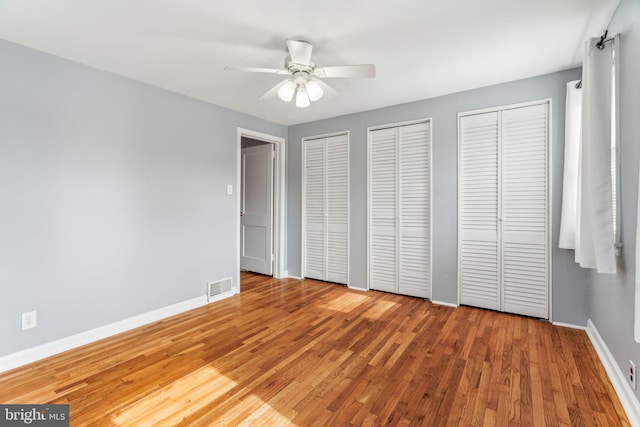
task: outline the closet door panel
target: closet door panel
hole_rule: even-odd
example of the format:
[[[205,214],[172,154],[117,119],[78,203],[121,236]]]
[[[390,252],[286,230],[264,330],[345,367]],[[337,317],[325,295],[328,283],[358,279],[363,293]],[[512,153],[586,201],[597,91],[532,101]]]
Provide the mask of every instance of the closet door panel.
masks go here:
[[[499,180],[498,159],[499,116],[497,112],[486,113],[460,117],[459,176],[459,255],[458,261],[460,294],[460,304],[500,310],[499,263],[500,256],[498,243],[499,239],[498,216],[499,209],[498,184]]]
[[[548,104],[504,110],[502,114],[502,152],[503,192],[502,230],[503,250],[503,311],[511,312],[544,318],[548,318],[547,295],[549,284],[547,219],[549,215],[548,210],[548,122]]]
[[[460,116],[459,167],[459,268],[460,303],[542,318],[549,318],[549,294],[550,280],[549,257],[549,180],[548,176],[549,104],[545,103],[505,108],[498,111]]]
[[[304,185],[305,195],[304,200],[305,216],[305,237],[304,277],[326,280],[326,271],[325,212],[325,200],[326,196],[325,179],[325,147],[324,140],[311,140],[304,143]]]
[[[400,234],[399,243],[399,260],[398,293],[413,296],[425,298],[430,297],[430,149],[430,123],[420,123],[413,125],[399,127],[399,198],[398,202]]]
[[[339,283],[347,283],[348,279],[348,178],[348,140],[345,134],[327,138],[326,143],[326,180],[327,202],[327,270],[326,280]]]
[[[373,130],[370,135],[369,156],[369,283],[370,289],[397,293],[397,257],[398,253],[396,241],[397,237],[397,205],[396,201],[397,181],[396,128]]]

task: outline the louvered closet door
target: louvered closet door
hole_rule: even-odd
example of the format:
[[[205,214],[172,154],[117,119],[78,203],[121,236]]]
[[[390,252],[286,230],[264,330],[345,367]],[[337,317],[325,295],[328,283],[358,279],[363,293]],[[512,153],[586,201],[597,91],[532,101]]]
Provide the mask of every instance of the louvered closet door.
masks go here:
[[[425,298],[429,298],[431,293],[430,278],[431,253],[430,240],[430,121],[415,124],[369,131],[369,288],[389,292]]]
[[[326,280],[326,246],[325,211],[325,200],[326,194],[325,179],[325,140],[305,140],[304,151],[304,225],[305,229],[304,244],[304,277]]]
[[[493,112],[460,117],[459,178],[459,255],[458,264],[459,272],[460,304],[499,310],[500,306],[499,278],[498,211],[498,112]]]
[[[397,255],[396,228],[397,206],[396,200],[397,184],[396,128],[391,128],[371,131],[369,138],[369,289],[397,293]]]
[[[460,303],[542,318],[549,318],[549,176],[548,165],[549,103],[545,102],[533,105],[509,107],[493,112],[460,116],[459,161],[459,279]]]
[[[307,140],[303,141],[303,171],[304,193],[303,204],[304,238],[303,273],[305,277],[345,284],[348,284],[348,169],[348,136],[344,134],[325,138]]]
[[[348,280],[348,165],[349,158],[348,153],[348,139],[346,134],[327,138],[326,143],[326,191],[327,231],[327,253],[326,280],[346,284]]]
[[[413,125],[403,126],[398,129],[399,143],[399,223],[400,229],[399,252],[398,293],[413,296],[426,298],[430,297],[430,145],[430,123],[420,123]]]
[[[548,317],[547,296],[549,279],[547,220],[548,216],[548,173],[547,169],[548,125],[548,104],[505,110],[502,114],[502,171],[503,177],[502,196],[502,234],[503,268],[502,276],[503,290],[503,307],[504,311],[544,318]]]

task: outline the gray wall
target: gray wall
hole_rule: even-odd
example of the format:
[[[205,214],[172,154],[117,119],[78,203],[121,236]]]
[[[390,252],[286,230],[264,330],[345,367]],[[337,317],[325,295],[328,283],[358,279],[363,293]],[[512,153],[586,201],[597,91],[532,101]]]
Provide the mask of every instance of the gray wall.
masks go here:
[[[288,273],[295,276],[301,276],[301,141],[303,137],[341,131],[350,131],[350,204],[351,208],[350,229],[351,260],[350,287],[366,288],[366,207],[367,203],[366,160],[367,127],[424,118],[433,118],[433,258],[432,262],[433,300],[457,303],[457,113],[466,111],[548,98],[552,98],[552,151],[553,259],[553,321],[585,326],[589,314],[587,274],[575,265],[572,252],[558,249],[564,145],[564,113],[566,82],[580,77],[580,71],[576,69],[459,93],[427,100],[344,116],[290,127],[287,150],[288,173]]]
[[[0,297],[0,356],[203,295],[206,282],[231,276],[237,284],[236,195],[226,196],[226,184],[236,184],[237,126],[286,138],[287,128],[42,53],[0,40]],[[21,332],[21,312],[38,310],[38,328]]]
[[[620,107],[621,193],[621,238],[623,245],[623,254],[618,263],[619,272],[615,275],[607,275],[592,273],[590,277],[591,287],[591,319],[614,356],[620,367],[622,372],[627,372],[629,359],[634,361],[640,367],[640,344],[636,343],[633,338],[635,285],[634,281],[637,267],[635,263],[636,211],[638,184],[638,166],[640,155],[640,0],[622,0],[608,28],[610,35],[621,33],[620,72],[620,86],[621,92]],[[640,389],[635,394],[640,398]]]

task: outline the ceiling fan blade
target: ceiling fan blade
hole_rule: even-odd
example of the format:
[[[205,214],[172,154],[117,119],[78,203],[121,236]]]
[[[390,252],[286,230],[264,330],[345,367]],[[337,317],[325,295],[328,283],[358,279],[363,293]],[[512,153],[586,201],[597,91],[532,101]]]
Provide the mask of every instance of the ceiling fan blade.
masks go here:
[[[278,96],[278,91],[284,84],[288,79],[285,79],[270,89],[258,98],[260,100],[266,100],[270,99],[275,98]]]
[[[323,78],[371,78],[375,77],[375,65],[371,64],[362,64],[358,65],[333,66],[316,68],[314,72],[316,76]]]
[[[288,70],[281,69],[267,68],[254,67],[234,66],[225,66],[225,71],[230,71],[251,72],[260,73],[281,74],[285,75],[289,74]]]
[[[292,40],[286,40],[287,46],[292,62],[297,64],[304,65],[310,65],[311,62],[312,46],[310,43],[302,41]]]

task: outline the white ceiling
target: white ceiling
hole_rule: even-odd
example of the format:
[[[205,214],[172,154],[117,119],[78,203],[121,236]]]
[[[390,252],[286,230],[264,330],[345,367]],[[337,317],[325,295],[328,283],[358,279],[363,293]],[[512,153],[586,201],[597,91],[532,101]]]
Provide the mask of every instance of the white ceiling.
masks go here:
[[[396,1],[346,0],[300,1],[288,0],[27,0],[0,0],[0,38],[278,123],[289,125],[397,104],[581,66],[583,40],[601,35],[620,0],[412,0]],[[283,78],[277,75],[224,72],[224,65],[233,65],[281,68],[286,54],[285,39],[303,39],[314,43],[313,60],[320,66],[368,63],[376,64],[377,78],[356,80],[336,79],[326,80],[340,93],[337,98],[313,103],[309,108],[299,109],[278,99],[259,101],[258,97]]]

